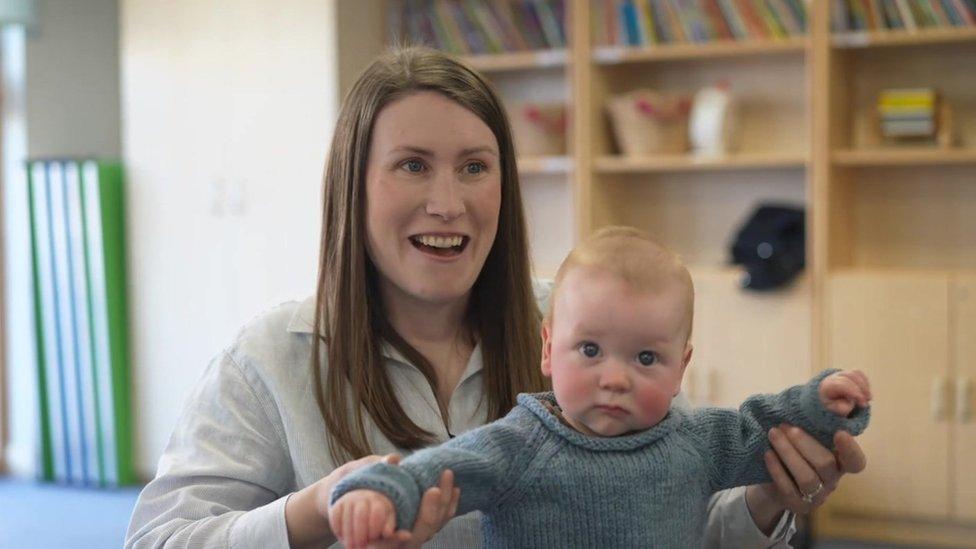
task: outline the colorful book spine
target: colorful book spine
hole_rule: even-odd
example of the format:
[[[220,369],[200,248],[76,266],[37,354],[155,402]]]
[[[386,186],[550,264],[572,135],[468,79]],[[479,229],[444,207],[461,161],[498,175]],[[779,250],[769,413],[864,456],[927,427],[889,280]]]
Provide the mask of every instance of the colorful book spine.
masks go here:
[[[33,161],[28,164],[28,190],[31,226],[31,240],[41,426],[41,475],[44,479],[85,486],[115,486],[134,483],[126,330],[124,224],[121,168],[117,165],[90,161]]]

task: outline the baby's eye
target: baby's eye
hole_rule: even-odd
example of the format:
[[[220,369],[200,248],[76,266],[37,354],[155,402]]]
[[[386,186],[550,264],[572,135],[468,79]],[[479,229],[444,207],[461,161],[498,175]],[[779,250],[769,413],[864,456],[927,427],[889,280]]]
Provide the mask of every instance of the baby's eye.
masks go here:
[[[477,175],[482,173],[487,170],[487,166],[481,162],[474,162],[467,164],[464,168],[465,173],[469,175]]]
[[[590,342],[585,342],[580,345],[580,351],[585,357],[591,358],[596,357],[599,353],[600,349],[598,345],[594,343]]]
[[[641,364],[646,366],[650,366],[658,362],[658,358],[657,354],[652,351],[641,351],[638,355],[638,360]]]
[[[419,160],[415,159],[410,159],[412,160],[407,160],[402,163],[401,166],[411,173],[421,173],[425,167],[423,163]]]

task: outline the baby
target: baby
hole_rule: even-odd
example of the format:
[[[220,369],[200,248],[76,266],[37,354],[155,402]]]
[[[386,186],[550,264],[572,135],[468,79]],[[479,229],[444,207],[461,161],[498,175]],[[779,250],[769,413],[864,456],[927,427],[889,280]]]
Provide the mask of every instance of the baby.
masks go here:
[[[671,406],[692,355],[693,284],[687,270],[675,255],[636,229],[613,227],[601,230],[574,249],[559,268],[543,326],[542,372],[552,380],[552,393],[518,395],[518,405],[505,417],[438,446],[418,451],[397,465],[374,464],[347,476],[333,491],[329,518],[334,533],[349,547],[388,537],[412,526],[423,492],[436,484],[442,471],[451,469],[461,494],[457,514],[483,511],[484,547],[699,547],[709,495],[727,488],[770,481],[763,460],[769,429],[786,421],[801,427],[829,448],[838,429],[858,434],[868,425],[870,395],[867,378],[860,372],[825,371],[809,382],[775,395],[751,396],[738,410],[709,408],[685,409]]]

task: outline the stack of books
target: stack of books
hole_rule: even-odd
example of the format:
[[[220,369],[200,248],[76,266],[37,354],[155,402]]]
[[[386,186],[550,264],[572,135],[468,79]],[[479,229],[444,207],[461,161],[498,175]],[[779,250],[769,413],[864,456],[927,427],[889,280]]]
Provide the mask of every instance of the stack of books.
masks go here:
[[[807,25],[807,6],[803,0],[592,0],[594,41],[597,45],[638,47],[676,43],[703,43],[720,40],[734,41],[782,39],[806,35]]]
[[[393,0],[389,4],[387,17],[390,44],[423,44],[454,54],[488,54],[566,48],[565,0]]]
[[[924,88],[922,89],[892,89],[883,91],[879,96],[878,105],[882,135],[889,138],[924,137],[930,137],[934,135],[936,130],[937,94],[935,90]]]
[[[898,30],[915,31],[920,28],[969,27],[976,26],[976,0],[835,0],[832,9],[832,27],[835,32],[845,32]]]
[[[42,478],[68,484],[100,487],[130,484],[135,481],[129,400],[126,330],[125,265],[122,173],[120,165],[93,161],[30,161],[28,166],[35,329],[41,436],[40,470]]]

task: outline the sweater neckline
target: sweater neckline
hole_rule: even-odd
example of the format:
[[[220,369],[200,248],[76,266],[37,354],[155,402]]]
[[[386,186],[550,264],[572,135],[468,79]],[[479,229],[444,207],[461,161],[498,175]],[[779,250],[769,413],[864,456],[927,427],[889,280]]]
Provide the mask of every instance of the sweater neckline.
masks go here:
[[[563,422],[553,412],[548,409],[546,404],[558,406],[552,391],[539,393],[522,393],[517,396],[517,401],[520,406],[535,414],[548,429],[562,438],[575,445],[589,450],[609,452],[634,450],[653,443],[673,431],[680,422],[680,415],[673,406],[664,419],[656,425],[646,430],[626,435],[614,437],[600,437],[586,435],[577,431]]]

